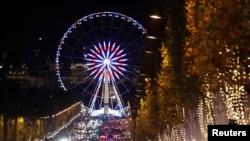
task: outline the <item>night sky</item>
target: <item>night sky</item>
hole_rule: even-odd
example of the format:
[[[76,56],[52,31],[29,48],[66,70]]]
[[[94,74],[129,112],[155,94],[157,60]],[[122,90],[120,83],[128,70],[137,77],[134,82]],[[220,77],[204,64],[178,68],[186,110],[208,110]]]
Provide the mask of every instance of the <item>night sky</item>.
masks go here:
[[[79,19],[89,14],[101,11],[112,11],[124,14],[136,20],[146,28],[146,21],[150,12],[156,7],[160,0],[153,2],[149,0],[148,1],[134,0],[80,0],[57,2],[51,2],[42,1],[38,0],[29,2],[16,2],[5,0],[3,0],[1,6],[3,16],[1,21],[2,25],[1,34],[2,32],[1,45],[2,51],[8,52],[8,62],[15,64],[16,63],[18,64],[24,62],[30,61],[32,57],[37,57],[38,54],[41,59],[51,58],[52,62],[54,60],[57,47],[63,35],[72,24]]]
[[[11,64],[15,67],[19,68],[21,64],[24,63],[29,67],[35,64],[37,65],[44,64],[49,58],[51,62],[55,62],[56,52],[59,44],[64,34],[72,24],[83,17],[96,12],[109,11],[124,14],[139,22],[146,30],[148,25],[149,15],[158,7],[161,0],[149,0],[145,1],[137,0],[75,0],[59,2],[55,1],[38,0],[26,2],[20,1],[3,0],[1,4],[1,44],[1,55],[0,53],[1,64],[7,68]],[[19,90],[12,89],[12,85],[5,88],[5,84],[3,87],[7,95],[4,95],[1,99],[7,102],[3,104],[9,111],[8,107],[14,107],[9,105],[8,100],[16,99],[14,95],[9,96],[9,93],[15,93]],[[42,92],[39,90],[29,92],[32,96],[36,96],[32,93]],[[15,106],[18,100],[12,102]],[[44,92],[49,94],[51,92]],[[14,90],[14,92],[10,91]]]

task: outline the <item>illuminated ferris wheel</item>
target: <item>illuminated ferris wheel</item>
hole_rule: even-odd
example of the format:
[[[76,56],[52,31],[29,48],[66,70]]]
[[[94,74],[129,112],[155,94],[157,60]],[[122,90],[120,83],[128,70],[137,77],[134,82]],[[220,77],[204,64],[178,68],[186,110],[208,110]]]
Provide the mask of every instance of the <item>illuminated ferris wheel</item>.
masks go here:
[[[146,31],[139,23],[130,17],[116,12],[97,12],[83,17],[74,23],[63,36],[56,52],[55,66],[56,72],[60,86],[63,90],[82,94],[86,105],[89,109],[89,113],[93,115],[98,113],[111,114],[123,114],[126,106],[125,100],[128,96],[135,88],[137,81],[137,76],[140,72],[140,56],[142,55],[145,44]]]

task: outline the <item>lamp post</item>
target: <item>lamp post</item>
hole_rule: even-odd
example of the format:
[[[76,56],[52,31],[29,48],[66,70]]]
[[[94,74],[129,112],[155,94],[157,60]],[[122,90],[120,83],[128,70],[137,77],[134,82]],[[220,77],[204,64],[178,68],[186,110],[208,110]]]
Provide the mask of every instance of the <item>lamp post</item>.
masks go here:
[[[150,29],[148,33],[149,33],[147,37],[147,42],[145,51],[145,55],[148,61],[146,67],[147,68],[149,72],[147,84],[144,86],[148,86],[144,89],[147,89],[146,97],[146,101],[153,98],[157,103],[158,101],[158,81],[157,77],[159,72],[161,68],[161,61],[162,63],[161,53],[160,49],[161,49],[163,44],[162,43],[167,41],[167,39],[165,35],[164,29],[166,18],[158,15],[149,15],[151,23]],[[155,111],[157,111],[156,114],[158,114],[158,110],[160,105],[153,103],[150,102],[146,104],[150,104],[148,106]],[[160,121],[157,116],[151,116],[153,121],[154,120]],[[157,130],[163,130],[162,127],[157,127]],[[162,139],[162,131],[161,131],[157,134],[161,135]],[[161,138],[160,137],[156,137],[159,138]]]
[[[144,60],[147,60],[142,63],[145,65],[146,70],[149,74],[148,75],[152,77],[156,77],[157,73],[157,72],[160,68],[161,57],[160,48],[162,47],[162,43],[167,41],[167,39],[166,38],[162,36],[149,35],[145,38],[147,38],[146,43],[146,47],[144,51]]]

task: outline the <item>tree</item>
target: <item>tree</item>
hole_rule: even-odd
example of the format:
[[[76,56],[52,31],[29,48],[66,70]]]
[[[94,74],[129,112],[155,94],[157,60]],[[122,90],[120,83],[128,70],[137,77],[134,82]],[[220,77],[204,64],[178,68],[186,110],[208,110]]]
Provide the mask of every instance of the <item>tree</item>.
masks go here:
[[[168,53],[168,49],[163,45],[162,49],[161,47],[162,60],[161,69],[158,74],[157,85],[157,90],[159,113],[159,123],[163,124],[163,127],[166,127],[166,125],[170,125],[172,126],[177,125],[184,122],[183,121],[182,111],[179,111],[182,106],[183,108],[183,104],[181,100],[181,96],[174,88],[175,83],[173,83],[173,71],[171,61],[172,61]]]

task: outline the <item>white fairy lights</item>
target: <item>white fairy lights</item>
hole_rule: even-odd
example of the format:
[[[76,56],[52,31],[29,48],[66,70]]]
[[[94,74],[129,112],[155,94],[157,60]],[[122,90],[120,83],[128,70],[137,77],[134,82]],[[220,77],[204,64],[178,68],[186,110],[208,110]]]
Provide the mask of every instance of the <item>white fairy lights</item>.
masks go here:
[[[225,45],[225,51],[224,51],[228,57],[227,57],[225,61],[226,61],[225,70],[228,70],[219,73],[218,77],[220,84],[220,90],[219,92],[224,99],[227,109],[227,116],[229,120],[233,120],[238,124],[242,125],[246,124],[246,122],[244,112],[244,104],[246,101],[246,94],[244,88],[244,84],[243,82],[245,81],[249,74],[247,74],[240,64],[239,48],[237,46],[233,49],[229,50],[227,45]]]

